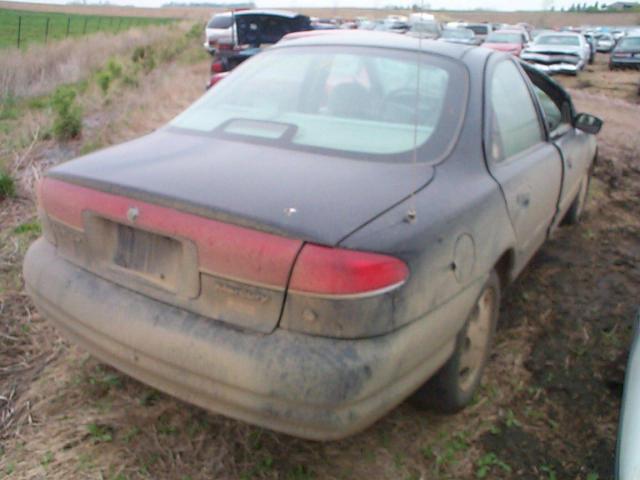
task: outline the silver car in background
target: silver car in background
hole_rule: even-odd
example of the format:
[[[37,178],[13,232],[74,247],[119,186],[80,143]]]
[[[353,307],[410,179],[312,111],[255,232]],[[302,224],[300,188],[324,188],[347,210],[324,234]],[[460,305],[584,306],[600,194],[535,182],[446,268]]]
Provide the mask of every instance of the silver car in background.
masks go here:
[[[577,75],[579,71],[583,69],[588,62],[591,54],[591,49],[583,34],[564,32],[551,32],[538,35],[530,46],[523,50],[521,58],[539,70],[549,74],[561,73],[573,75]]]
[[[207,51],[212,54],[216,51],[220,40],[230,42],[233,35],[233,27],[234,21],[232,12],[224,12],[212,16],[205,28],[205,39],[204,46]]]

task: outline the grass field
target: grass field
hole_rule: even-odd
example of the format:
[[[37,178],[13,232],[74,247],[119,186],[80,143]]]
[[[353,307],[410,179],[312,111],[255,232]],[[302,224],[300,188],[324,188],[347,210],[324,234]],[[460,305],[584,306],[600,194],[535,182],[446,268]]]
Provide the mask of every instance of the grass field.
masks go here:
[[[62,39],[67,37],[85,35],[97,32],[111,32],[115,33],[136,26],[156,25],[174,21],[169,18],[155,18],[135,16],[110,16],[90,14],[85,15],[57,12],[16,10],[0,8],[0,48],[17,47],[24,48],[30,44],[47,42]]]

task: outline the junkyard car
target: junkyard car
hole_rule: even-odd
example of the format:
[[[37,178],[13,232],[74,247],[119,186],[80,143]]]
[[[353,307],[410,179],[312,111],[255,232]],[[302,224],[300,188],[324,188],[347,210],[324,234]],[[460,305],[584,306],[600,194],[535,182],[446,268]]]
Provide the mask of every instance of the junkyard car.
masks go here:
[[[633,36],[629,36],[621,39],[610,55],[609,68],[612,70],[620,68],[640,68],[640,34]]]
[[[604,53],[608,53],[615,47],[616,43],[614,38],[611,34],[605,33],[595,35],[596,41],[596,51]]]
[[[546,33],[538,35],[530,46],[524,49],[521,55],[522,59],[530,63],[540,70],[546,73],[561,73],[575,75],[585,67],[589,60],[591,53],[591,49],[584,36],[578,33],[564,32],[555,32],[553,33]]]
[[[619,425],[616,458],[616,480],[636,480],[640,473],[640,457],[637,452],[640,447],[640,310],[634,323],[634,335],[628,359],[625,377],[624,391]]]
[[[466,45],[478,45],[482,43],[480,39],[476,37],[473,31],[465,28],[446,28],[442,30],[441,36],[438,40],[449,43],[454,43]]]
[[[264,48],[276,43],[287,34],[294,32],[308,31],[312,29],[310,17],[293,12],[278,10],[244,10],[233,14],[233,36],[225,41],[219,41],[216,55],[212,63],[212,73],[226,72],[231,70],[249,58],[261,52]]]
[[[600,122],[589,114],[576,115],[569,96],[549,78],[501,52],[374,32],[342,32],[282,42],[242,65],[167,126],[137,140],[97,152],[50,169],[37,188],[44,236],[31,246],[23,263],[26,287],[40,311],[68,337],[105,362],[161,390],[207,409],[273,429],[312,439],[337,439],[364,429],[410,395],[416,403],[455,412],[469,403],[481,380],[497,319],[501,293],[562,221],[577,222],[585,204]]]
[[[205,39],[204,46],[210,54],[214,54],[218,47],[219,41],[230,42],[234,33],[233,32],[233,12],[225,12],[214,15],[207,23],[205,30]]]
[[[528,41],[525,32],[516,30],[498,30],[488,35],[483,44],[483,47],[505,52],[519,57],[523,49],[527,45]]]

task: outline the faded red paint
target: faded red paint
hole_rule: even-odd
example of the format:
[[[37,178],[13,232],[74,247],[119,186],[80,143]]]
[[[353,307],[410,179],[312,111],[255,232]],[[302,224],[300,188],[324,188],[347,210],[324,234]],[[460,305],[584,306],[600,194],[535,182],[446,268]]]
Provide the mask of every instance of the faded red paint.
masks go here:
[[[137,207],[140,212],[135,224],[140,228],[177,238],[187,238],[197,245],[200,268],[214,274],[271,286],[285,287],[293,261],[302,244],[301,240],[287,238],[202,217],[173,209],[83,187],[46,177],[38,187],[41,206],[48,215],[64,223],[83,230],[83,212],[88,211],[125,224],[131,223],[127,218],[127,212],[132,207]]]

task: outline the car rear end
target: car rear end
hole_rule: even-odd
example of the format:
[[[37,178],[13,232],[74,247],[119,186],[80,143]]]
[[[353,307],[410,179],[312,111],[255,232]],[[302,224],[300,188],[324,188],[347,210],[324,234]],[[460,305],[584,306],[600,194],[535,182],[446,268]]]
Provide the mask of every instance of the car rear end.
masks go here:
[[[636,69],[640,68],[640,36],[630,36],[620,40],[619,44],[612,50],[610,57],[609,65],[611,69],[622,68],[631,68]]]
[[[467,98],[449,93],[467,91],[464,66],[432,54],[421,63],[422,77],[441,98],[422,113],[430,118],[416,126],[414,112],[395,111],[393,120],[355,117],[339,103],[317,104],[317,114],[293,110],[289,100],[297,89],[311,89],[300,99],[342,93],[309,56],[316,55],[324,61],[375,64],[385,74],[401,69],[415,73],[415,52],[365,47],[289,47],[287,42],[244,65],[166,127],[146,137],[57,166],[48,173],[38,186],[39,210],[44,236],[30,247],[24,262],[25,285],[39,310],[67,336],[100,359],[150,385],[209,410],[305,438],[322,439],[341,438],[366,427],[413,392],[446,361],[453,351],[457,334],[479,292],[467,287],[456,299],[427,312],[407,305],[406,291],[422,261],[399,239],[391,238],[387,247],[374,249],[363,243],[344,248],[340,241],[426,186],[434,176],[434,167],[426,163],[409,165],[416,139],[427,153],[441,159],[454,141]],[[278,65],[294,66],[293,57],[327,84],[319,89],[291,70],[282,73]],[[344,68],[336,68],[332,78],[346,81]],[[344,135],[345,128],[360,129],[361,135]],[[387,82],[412,81],[393,74]],[[363,76],[354,71],[352,81],[363,82]],[[335,214],[349,207],[349,215]]]

